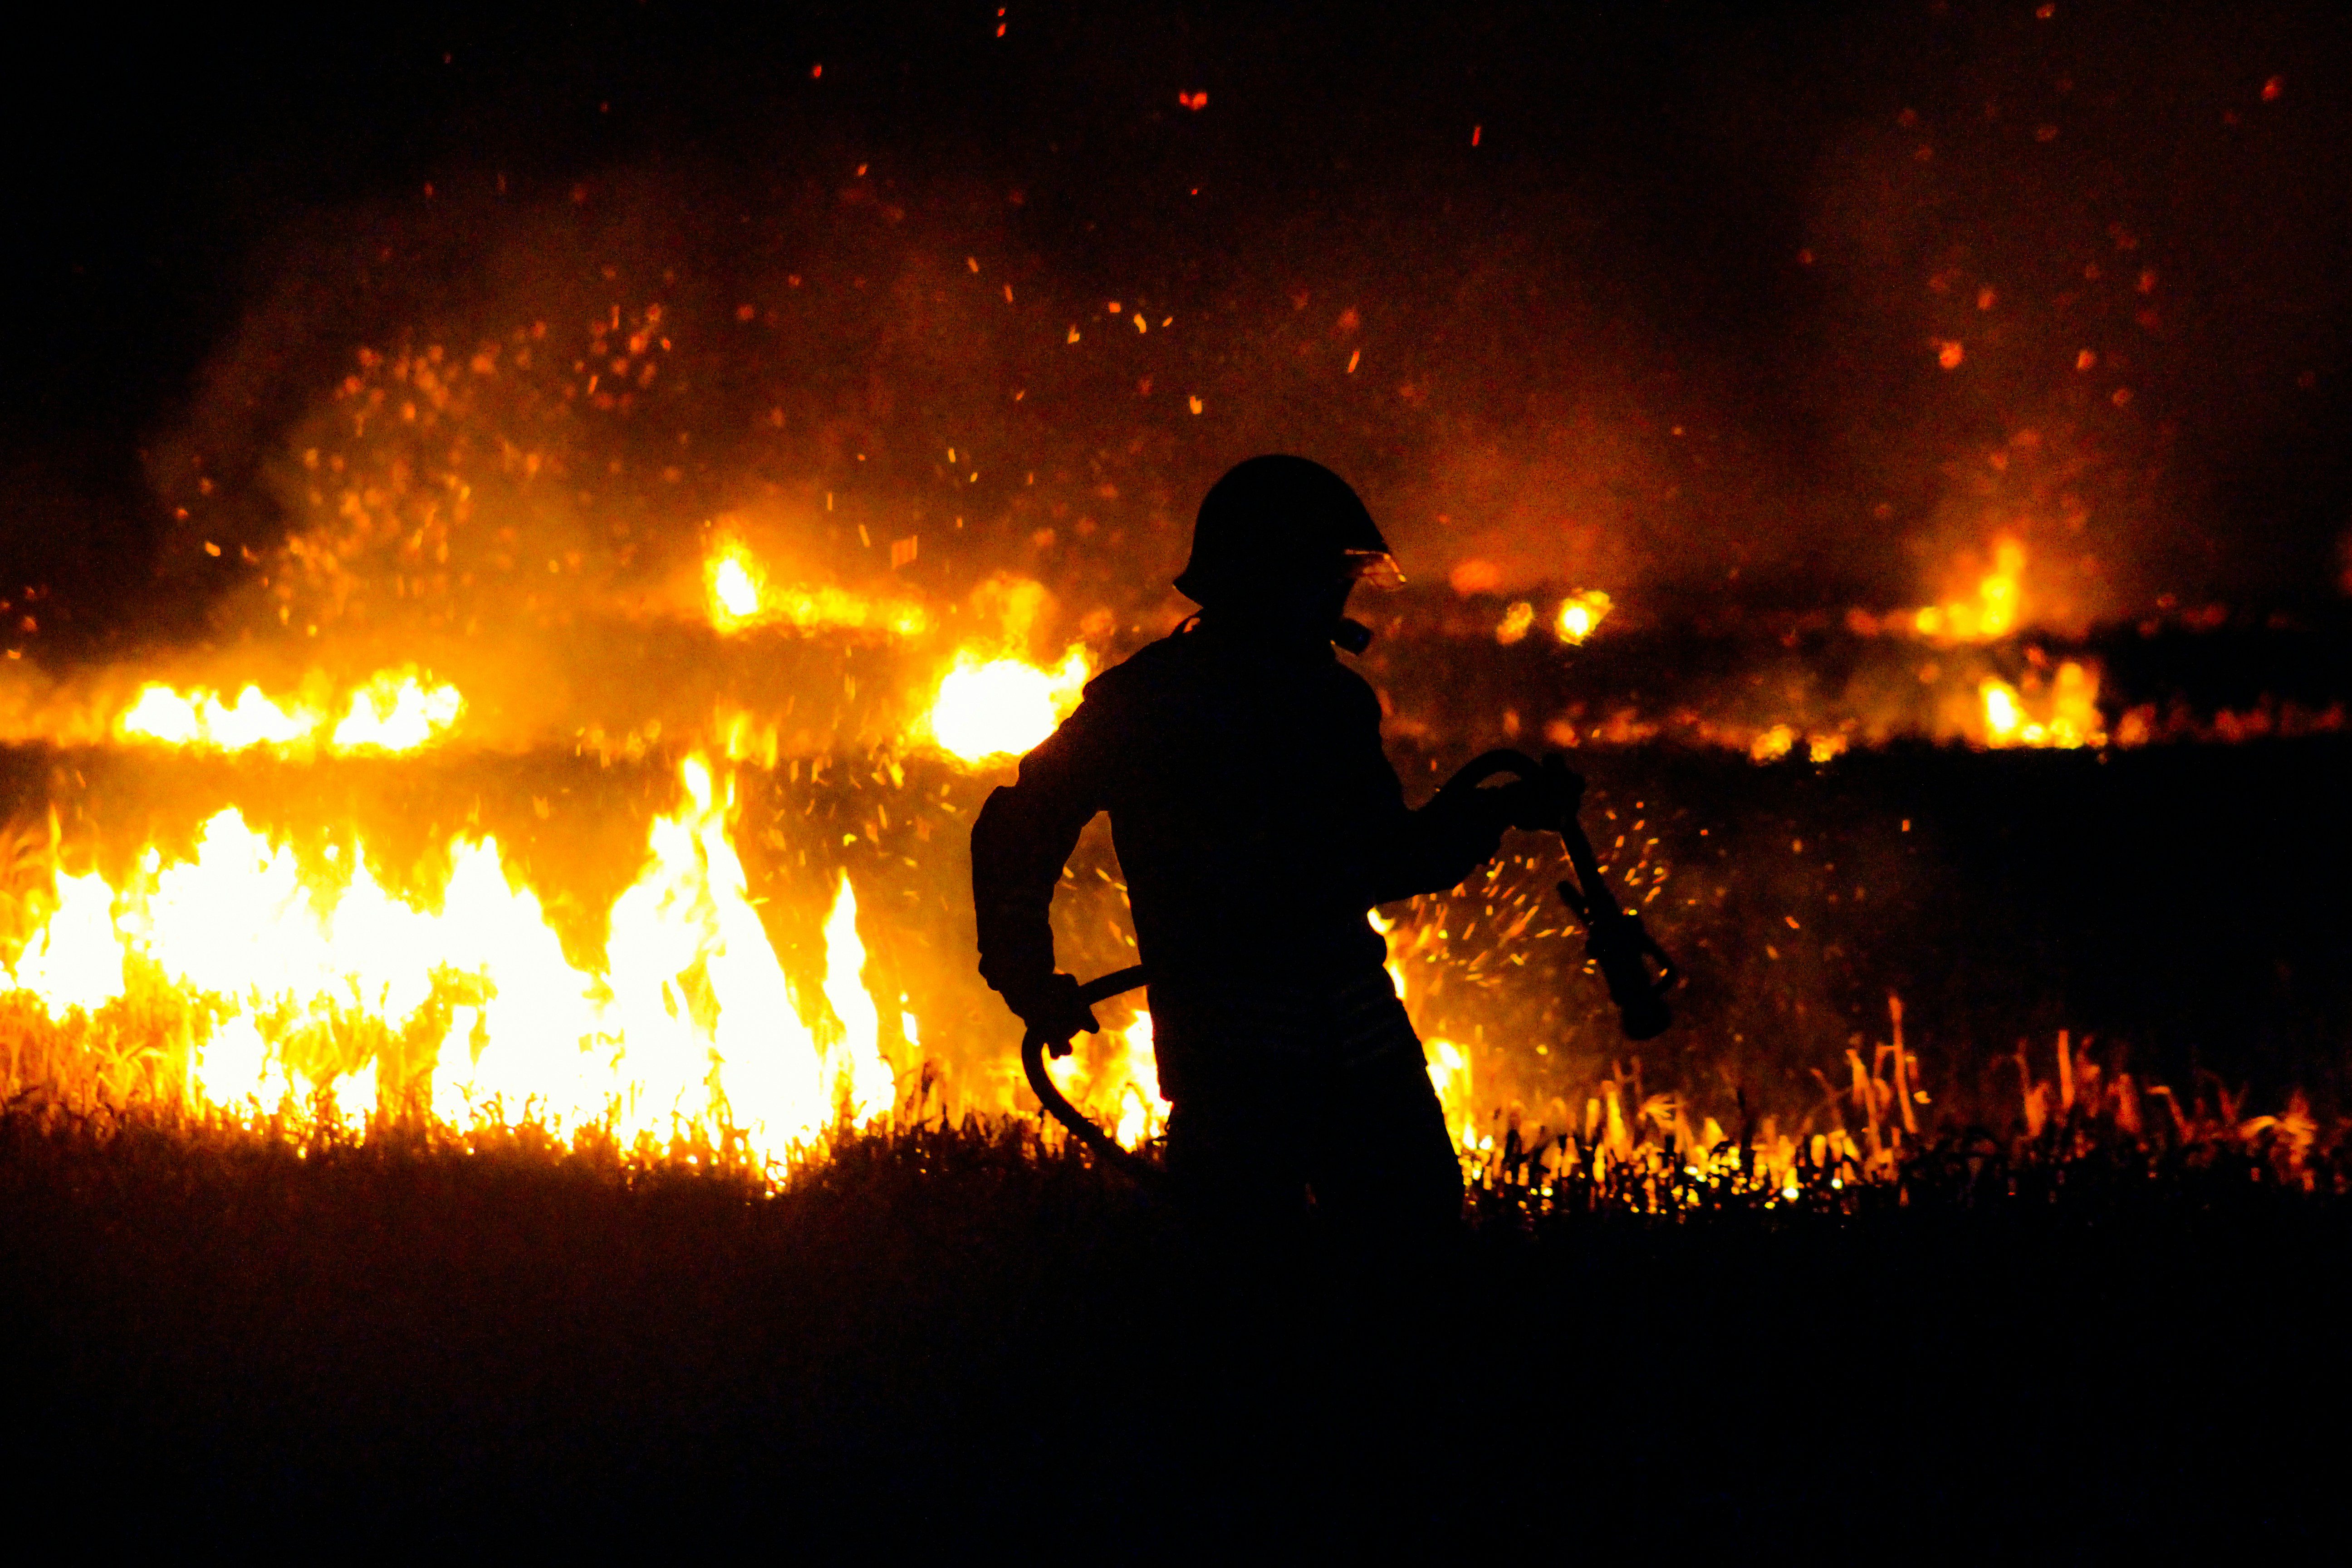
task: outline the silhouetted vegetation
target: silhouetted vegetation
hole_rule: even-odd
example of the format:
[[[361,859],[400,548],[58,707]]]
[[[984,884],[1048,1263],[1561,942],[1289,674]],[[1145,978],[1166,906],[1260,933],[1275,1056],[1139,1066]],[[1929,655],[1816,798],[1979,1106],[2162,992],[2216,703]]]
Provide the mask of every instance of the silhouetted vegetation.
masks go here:
[[[1642,1162],[1530,1216],[1523,1186],[1490,1173],[1461,1247],[1442,1257],[1342,1257],[1309,1231],[1251,1251],[1192,1237],[1152,1198],[1015,1121],[850,1135],[773,1185],[701,1150],[563,1149],[527,1127],[451,1132],[244,1127],[157,1110],[69,1111],[30,1097],[0,1118],[0,1231],[21,1495],[120,1539],[614,1547],[743,1540],[772,1552],[1010,1542],[1042,1552],[1490,1546],[1507,1537],[1554,1548],[1976,1544],[2039,1553],[2161,1542],[2223,1525],[2279,1543],[2325,1528],[2305,1504],[2329,1453],[2298,1434],[2347,1387],[2338,1321],[2347,1213],[2332,1163],[2306,1186],[2272,1143],[2142,1144],[2053,1121],[2032,1141],[1957,1135],[1907,1156],[1893,1183],[1809,1168],[1798,1201],[1685,1181],[1665,1214],[1638,1213]]]

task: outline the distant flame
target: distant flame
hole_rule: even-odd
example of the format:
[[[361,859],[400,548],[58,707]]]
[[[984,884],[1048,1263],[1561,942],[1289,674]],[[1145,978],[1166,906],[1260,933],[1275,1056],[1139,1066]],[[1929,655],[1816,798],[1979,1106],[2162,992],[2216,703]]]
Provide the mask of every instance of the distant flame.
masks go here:
[[[740,558],[730,555],[720,560],[713,569],[711,584],[712,595],[725,620],[740,623],[755,617],[760,608],[759,588],[749,566]]]
[[[2019,626],[2022,611],[2021,581],[2027,560],[2023,545],[2005,537],[1994,542],[1994,566],[1974,584],[1974,599],[1956,599],[1941,605],[1925,606],[1908,614],[1910,628],[1924,637],[1964,642],[1994,640],[2011,634]]]
[[[2035,692],[2024,692],[1996,678],[1983,678],[1979,688],[1985,741],[1994,747],[2025,746],[2069,749],[2105,743],[2107,738],[2097,705],[2098,679],[2095,669],[2072,660],[2061,663],[2047,686]]]
[[[1057,668],[1043,669],[1013,657],[984,660],[970,653],[960,655],[953,669],[943,679],[931,712],[931,731],[940,748],[965,763],[1024,753],[1047,737],[1077,703],[1091,669],[1085,647],[1073,645]]]
[[[1988,733],[1996,744],[2009,743],[2018,737],[2025,723],[2014,689],[1999,679],[1988,678],[1979,686]]]
[[[180,691],[162,683],[149,682],[114,720],[113,731],[120,741],[236,752],[265,745],[284,750],[316,744],[323,734],[329,749],[338,752],[410,752],[445,736],[464,712],[464,697],[454,686],[428,684],[413,668],[381,671],[351,694],[339,721],[330,720],[334,709],[298,699],[276,700],[248,683],[228,702],[208,687]]]
[[[705,561],[705,578],[710,623],[721,633],[731,634],[760,626],[784,626],[799,630],[878,631],[899,637],[917,637],[927,629],[928,618],[921,605],[909,600],[862,594],[833,585],[797,586],[773,582],[742,542],[728,538]]]
[[[332,733],[332,744],[337,750],[404,752],[417,749],[453,726],[464,710],[464,697],[452,686],[422,687],[413,674],[396,677],[388,672],[377,674],[362,689],[352,692],[348,710]]]
[[[1560,641],[1578,646],[1589,637],[1611,611],[1613,602],[1607,593],[1597,590],[1588,590],[1571,595],[1562,602],[1555,619],[1555,629]]]

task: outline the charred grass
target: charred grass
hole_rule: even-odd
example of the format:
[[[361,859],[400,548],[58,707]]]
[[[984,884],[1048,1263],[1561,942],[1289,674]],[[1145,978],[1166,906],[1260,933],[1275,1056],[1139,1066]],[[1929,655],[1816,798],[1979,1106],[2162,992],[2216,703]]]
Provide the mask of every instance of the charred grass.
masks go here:
[[[619,1550],[1163,1555],[1281,1551],[1892,1552],[2069,1556],[2210,1541],[2276,1549],[2330,1538],[2341,1458],[2347,1209],[2332,1163],[2289,1167],[2245,1142],[2158,1146],[2063,1126],[2031,1142],[1956,1137],[1910,1156],[1900,1182],[1805,1172],[1800,1201],[1702,1183],[1665,1203],[1654,1171],[1538,1201],[1498,1164],[1483,1173],[1463,1243],[1435,1253],[1363,1257],[1305,1233],[1262,1250],[1192,1235],[1155,1200],[1010,1122],[847,1136],[777,1186],[697,1153],[562,1148],[528,1130],[294,1136],[152,1110],[96,1111],[20,1104],[0,1118],[0,1278],[20,1500],[93,1548],[129,1542]]]

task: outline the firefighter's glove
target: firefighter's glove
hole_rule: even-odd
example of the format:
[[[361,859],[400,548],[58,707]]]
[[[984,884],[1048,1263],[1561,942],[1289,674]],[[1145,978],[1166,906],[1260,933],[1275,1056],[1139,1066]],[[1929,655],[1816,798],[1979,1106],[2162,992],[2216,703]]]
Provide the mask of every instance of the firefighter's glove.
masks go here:
[[[1561,819],[1555,795],[1542,781],[1523,779],[1481,792],[1482,802],[1497,827],[1506,826],[1531,832],[1557,828]]]
[[[1007,994],[1007,1002],[1028,1029],[1046,1042],[1048,1055],[1057,1058],[1068,1054],[1072,1038],[1081,1032],[1095,1032],[1101,1026],[1081,994],[1080,983],[1070,973],[1057,973],[1033,986],[1024,988],[1019,994]]]

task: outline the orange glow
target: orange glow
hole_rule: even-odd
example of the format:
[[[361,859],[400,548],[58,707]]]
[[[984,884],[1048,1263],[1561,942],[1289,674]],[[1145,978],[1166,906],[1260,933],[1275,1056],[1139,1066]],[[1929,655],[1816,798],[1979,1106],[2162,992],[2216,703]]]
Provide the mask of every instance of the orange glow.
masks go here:
[[[1971,584],[1972,594],[1891,616],[1894,624],[1907,624],[1918,636],[1933,640],[1971,642],[1997,640],[2016,631],[2021,624],[2023,608],[2022,580],[2028,560],[2022,544],[2006,536],[1994,542],[1992,567]]]
[[[711,595],[723,625],[748,622],[757,616],[760,606],[759,588],[749,565],[739,555],[730,554],[716,562],[711,574]]]
[[[2096,671],[2074,661],[2062,662],[2047,685],[2024,692],[1996,678],[1983,678],[1979,686],[1983,741],[1993,747],[2022,746],[2068,749],[2105,743],[2107,739],[2097,706],[2098,682]]]
[[[1150,1013],[1139,1010],[1126,1027],[1106,1030],[1095,1042],[1082,1045],[1066,1058],[1047,1062],[1047,1072],[1063,1093],[1108,1131],[1124,1148],[1139,1149],[1160,1132],[1171,1108],[1159,1090]]]
[[[744,869],[725,833],[733,795],[698,756],[681,765],[682,804],[650,826],[644,868],[611,908],[607,957],[600,971],[573,965],[531,890],[513,883],[496,839],[460,835],[448,843],[449,877],[431,898],[387,890],[357,837],[309,863],[226,809],[204,825],[193,859],[168,860],[150,847],[120,889],[97,873],[53,877],[52,910],[32,933],[7,980],[58,1018],[173,991],[187,1006],[184,1083],[193,1101],[241,1118],[267,1114],[314,1089],[331,1091],[340,1118],[363,1122],[383,1092],[415,1093],[446,1123],[529,1117],[560,1134],[599,1126],[627,1142],[691,1129],[776,1163],[835,1122],[887,1113],[894,1100],[892,1070],[879,1051],[879,1006],[865,990],[855,895],[845,879],[825,925],[824,1007],[803,1016],[750,900]]]
[[[1613,601],[1607,593],[1597,590],[1588,590],[1572,595],[1563,601],[1555,617],[1555,629],[1560,640],[1570,645],[1580,645],[1594,632],[1612,609]]]
[[[199,687],[182,691],[161,683],[148,682],[112,722],[114,738],[126,742],[220,752],[239,752],[264,746],[283,750],[316,745],[323,735],[327,749],[337,752],[415,751],[445,736],[466,709],[463,696],[455,687],[431,683],[413,668],[382,671],[351,692],[339,719],[331,718],[337,707],[297,699],[275,700],[249,683],[228,702],[211,689]]]
[[[929,719],[932,735],[941,750],[968,765],[1024,753],[1045,739],[1076,705],[1092,669],[1084,646],[1073,645],[1057,668],[1045,669],[1011,657],[985,660],[969,652],[959,655],[954,667],[942,680]]]
[[[1475,1114],[1470,1063],[1460,1047],[1450,1040],[1424,1035],[1423,1044],[1426,1070],[1437,1093],[1446,1126],[1456,1132],[1458,1149],[1466,1153],[1476,1145]],[[1389,955],[1384,965],[1397,996],[1411,1014],[1412,1005],[1403,960],[1407,952],[1422,939],[1422,931],[1408,930],[1400,937],[1397,924],[1374,910],[1367,912],[1368,924],[1388,942]]]
[[[829,584],[796,585],[774,582],[740,540],[723,539],[704,563],[706,607],[711,625],[722,634],[736,634],[756,626],[779,626],[803,631],[874,631],[902,637],[919,637],[927,629],[928,618],[922,606],[911,601],[861,594]],[[912,541],[906,543],[911,559]]]

